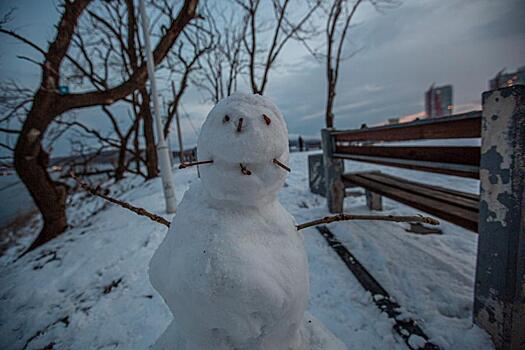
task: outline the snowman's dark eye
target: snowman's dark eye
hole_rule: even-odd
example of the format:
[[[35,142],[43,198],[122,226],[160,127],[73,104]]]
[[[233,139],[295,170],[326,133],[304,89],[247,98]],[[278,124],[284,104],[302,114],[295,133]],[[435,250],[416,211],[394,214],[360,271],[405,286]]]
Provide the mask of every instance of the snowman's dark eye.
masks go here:
[[[263,114],[264,122],[265,120],[266,125],[270,125],[271,123],[271,119],[265,114]]]
[[[230,119],[231,118],[227,115],[225,115],[223,119],[223,123],[225,123],[229,121]]]

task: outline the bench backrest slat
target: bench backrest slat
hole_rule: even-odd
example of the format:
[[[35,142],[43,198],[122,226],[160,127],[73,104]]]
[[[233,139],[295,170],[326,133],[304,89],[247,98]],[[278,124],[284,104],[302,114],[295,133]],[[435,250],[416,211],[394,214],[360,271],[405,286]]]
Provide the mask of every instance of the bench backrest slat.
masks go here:
[[[479,177],[479,167],[472,165],[423,161],[385,157],[379,157],[356,155],[340,153],[334,153],[332,158],[339,159],[345,159],[377,164],[402,168],[443,174],[478,179]]]
[[[480,160],[480,147],[466,146],[416,146],[412,147],[402,146],[346,146],[336,145],[335,149],[335,153],[343,153],[356,155],[382,157],[386,157],[402,159],[407,159],[419,161],[428,161],[479,166]]]
[[[332,134],[336,142],[345,141],[349,142],[356,141],[399,141],[431,139],[479,138],[481,135],[481,111],[475,111],[448,117],[421,120],[413,122],[354,130],[343,130],[333,131]]]

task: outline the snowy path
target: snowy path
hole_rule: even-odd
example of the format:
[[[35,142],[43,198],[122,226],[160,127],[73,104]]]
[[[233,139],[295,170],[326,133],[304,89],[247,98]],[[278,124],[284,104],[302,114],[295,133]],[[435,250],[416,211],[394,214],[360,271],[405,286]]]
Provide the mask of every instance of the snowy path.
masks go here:
[[[53,344],[53,349],[144,349],[151,345],[169,323],[171,317],[167,308],[148,282],[147,263],[166,232],[164,227],[114,206],[108,206],[97,199],[77,195],[74,201],[76,208],[75,227],[42,249],[32,253],[14,263],[6,264],[10,254],[1,259],[0,284],[0,349],[38,349]],[[493,349],[488,336],[470,322],[477,236],[453,225],[443,224],[444,235],[423,237],[404,233],[403,224],[353,222],[331,224],[330,228],[351,250],[374,276],[405,309],[406,313],[417,320],[434,342],[446,349]],[[378,311],[367,293],[315,229],[304,229],[311,273],[310,311],[347,344],[349,349],[406,349],[405,344],[392,333],[392,321]],[[283,205],[301,222],[327,215],[324,198],[308,193],[306,153],[294,153],[291,157],[292,172],[279,196]],[[124,185],[137,187],[119,197],[162,215],[161,187],[158,179],[143,185],[140,181],[131,179]],[[196,179],[195,171],[190,169],[174,173],[179,201],[190,182]],[[345,204],[347,211],[366,212],[363,197],[350,197]],[[412,209],[388,200],[384,204],[388,213],[415,213]],[[80,219],[92,212],[97,213],[86,220]],[[470,182],[466,187],[475,188]]]

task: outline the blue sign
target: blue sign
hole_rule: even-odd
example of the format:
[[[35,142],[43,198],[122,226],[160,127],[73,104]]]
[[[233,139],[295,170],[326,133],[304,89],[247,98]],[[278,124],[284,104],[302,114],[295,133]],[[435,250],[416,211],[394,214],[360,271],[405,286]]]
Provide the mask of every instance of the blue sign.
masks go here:
[[[59,85],[58,87],[58,91],[60,95],[65,95],[69,94],[70,90],[69,92],[69,87],[64,85]]]

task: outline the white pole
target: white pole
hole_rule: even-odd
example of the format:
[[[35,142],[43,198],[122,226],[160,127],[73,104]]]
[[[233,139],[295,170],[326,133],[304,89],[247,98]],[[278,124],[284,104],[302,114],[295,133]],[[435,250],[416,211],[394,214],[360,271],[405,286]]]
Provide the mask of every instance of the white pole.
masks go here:
[[[148,20],[145,8],[144,0],[140,0],[140,8],[142,28],[144,37],[147,63],[148,75],[150,82],[151,92],[154,108],[154,115],[158,140],[157,151],[163,186],[166,209],[167,213],[175,213],[176,209],[176,200],[172,176],[169,150],[166,143],[163,132],[163,128],[160,113],[160,109],[156,84],[153,56],[151,48],[149,29],[149,20]]]

